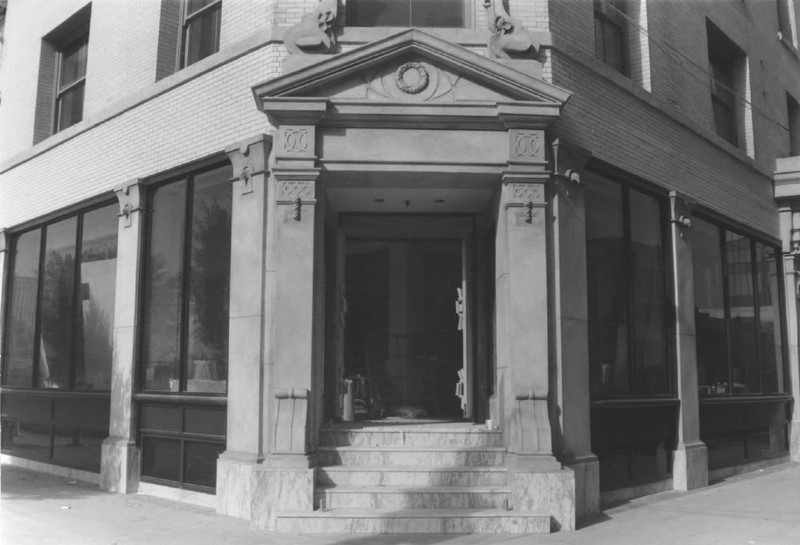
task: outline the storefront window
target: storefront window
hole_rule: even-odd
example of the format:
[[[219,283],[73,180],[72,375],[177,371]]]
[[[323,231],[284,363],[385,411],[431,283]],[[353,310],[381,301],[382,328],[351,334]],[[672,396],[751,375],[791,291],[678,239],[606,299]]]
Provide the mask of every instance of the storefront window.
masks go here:
[[[230,259],[230,218],[231,206],[230,167],[226,166],[198,173],[158,187],[150,194],[151,215],[145,298],[143,390],[225,394],[227,381],[228,303]]]
[[[587,188],[586,208],[588,305],[589,317],[589,346],[592,395],[594,399],[637,397],[669,394],[671,390],[666,320],[667,308],[663,226],[663,203],[654,197],[598,177]]]
[[[698,382],[701,396],[739,395],[783,392],[784,388],[781,337],[781,312],[775,248],[755,241],[751,238],[722,228],[702,219],[697,219],[692,228],[697,342]]]
[[[12,237],[10,292],[4,356],[2,410],[2,450],[16,456],[96,472],[100,470],[101,442],[108,435],[112,360],[114,307],[116,282],[118,206],[114,203],[80,212]]]

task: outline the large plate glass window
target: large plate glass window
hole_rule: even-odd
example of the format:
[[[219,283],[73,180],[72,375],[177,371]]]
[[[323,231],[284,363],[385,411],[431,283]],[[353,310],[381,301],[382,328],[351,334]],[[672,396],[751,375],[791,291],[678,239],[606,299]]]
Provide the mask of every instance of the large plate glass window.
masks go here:
[[[366,27],[439,27],[462,28],[466,26],[466,0],[347,0],[347,13],[348,25]]]

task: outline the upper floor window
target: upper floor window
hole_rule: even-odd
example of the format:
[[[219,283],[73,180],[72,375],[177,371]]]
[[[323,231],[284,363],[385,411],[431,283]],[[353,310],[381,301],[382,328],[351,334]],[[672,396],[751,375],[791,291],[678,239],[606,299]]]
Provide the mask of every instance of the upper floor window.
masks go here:
[[[743,51],[715,26],[709,22],[707,26],[708,53],[711,82],[711,98],[715,131],[717,135],[736,147],[741,147],[744,126],[744,102],[747,92],[746,57]]]
[[[466,26],[466,0],[347,0],[347,13],[348,25],[353,26],[372,27],[376,26],[395,27],[441,27],[462,28]]]
[[[55,133],[81,121],[83,116],[83,111],[87,58],[88,44],[88,28],[79,33],[76,37],[62,48],[59,53],[57,84],[55,106]]]
[[[787,93],[787,117],[788,123],[789,149],[790,155],[795,156],[800,155],[800,108],[796,99]]]
[[[221,0],[187,0],[183,7],[180,67],[186,67],[218,51],[220,42]]]
[[[39,73],[34,128],[34,144],[83,120],[84,113],[84,105],[87,69],[89,34],[89,28],[92,4],[88,4],[46,35],[42,40],[39,62]]]
[[[142,360],[143,366],[142,389],[147,391],[188,392],[225,394],[227,382],[228,336],[228,306],[231,236],[231,166],[227,165],[197,172],[157,187],[149,195],[149,241],[146,259]]]
[[[629,71],[627,22],[625,16],[628,3],[624,0],[608,1],[594,0],[594,9],[595,57],[624,75],[628,75]]]
[[[789,44],[797,46],[797,15],[794,0],[776,0],[777,16],[778,22],[779,38]]]
[[[110,390],[117,255],[117,204],[87,210],[21,233],[13,237],[11,243],[12,254],[9,305],[7,309],[3,375],[3,386],[88,390]]]

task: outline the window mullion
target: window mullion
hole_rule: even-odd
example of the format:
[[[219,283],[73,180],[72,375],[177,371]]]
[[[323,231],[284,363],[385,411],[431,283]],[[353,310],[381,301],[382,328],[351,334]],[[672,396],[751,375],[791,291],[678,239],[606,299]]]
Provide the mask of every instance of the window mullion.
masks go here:
[[[623,237],[624,241],[623,252],[623,259],[627,282],[626,297],[626,341],[628,373],[628,387],[631,395],[636,397],[639,393],[637,386],[637,366],[640,362],[636,361],[634,331],[635,293],[634,284],[635,282],[633,264],[630,201],[630,189],[626,186],[621,186],[622,196],[623,228]]]
[[[750,249],[751,261],[751,281],[753,292],[752,302],[754,311],[754,322],[753,326],[755,331],[757,380],[759,393],[763,393],[762,374],[762,367],[763,361],[762,357],[760,308],[758,263],[755,241],[748,237]]]
[[[217,8],[221,4],[221,0],[218,0],[200,8],[191,13],[188,13],[189,6],[187,1],[185,6],[184,17],[184,24],[188,23],[193,19],[197,17],[201,16]]]
[[[180,317],[181,323],[179,331],[180,339],[179,376],[179,392],[185,392],[187,387],[188,372],[189,320],[190,293],[191,283],[191,258],[192,224],[193,190],[195,182],[195,176],[189,176],[186,185],[183,247],[181,269],[181,312]]]
[[[80,264],[81,264],[83,230],[83,223],[84,213],[78,214],[76,229],[75,255],[73,267],[73,289],[71,309],[72,323],[70,344],[68,353],[70,354],[69,369],[69,390],[75,389],[76,373],[76,368],[78,364],[78,354],[77,352],[79,345],[78,339],[81,331],[82,309]]]
[[[723,303],[725,323],[726,345],[726,361],[727,387],[725,391],[726,394],[731,394],[733,390],[732,377],[732,362],[731,364],[732,351],[730,301],[729,268],[727,245],[727,231],[720,227],[719,230],[720,250],[722,270],[723,294]]]
[[[38,273],[34,332],[33,361],[33,383],[31,387],[36,388],[39,382],[40,368],[40,349],[42,341],[41,336],[41,322],[44,276],[44,264],[46,255],[47,231],[46,225],[41,228],[39,255],[39,268]]]

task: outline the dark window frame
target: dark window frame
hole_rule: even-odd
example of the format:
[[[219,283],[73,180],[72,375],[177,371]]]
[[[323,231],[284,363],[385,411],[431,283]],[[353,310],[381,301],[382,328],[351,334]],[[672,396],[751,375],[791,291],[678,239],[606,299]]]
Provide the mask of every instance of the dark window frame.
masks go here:
[[[226,380],[226,392],[220,393],[187,391],[188,365],[190,286],[191,276],[182,273],[180,283],[180,316],[178,370],[178,391],[170,391],[150,389],[145,388],[147,367],[144,357],[147,339],[146,335],[148,302],[147,275],[151,268],[150,255],[153,227],[153,200],[158,189],[174,183],[185,182],[183,233],[181,260],[182,272],[185,264],[191,262],[192,240],[192,215],[194,208],[193,198],[195,178],[209,171],[224,167],[230,167],[230,161],[222,159],[204,162],[189,169],[181,169],[165,178],[161,178],[146,187],[146,231],[143,237],[141,253],[143,257],[140,270],[141,286],[139,297],[139,310],[137,319],[139,334],[135,344],[140,348],[135,383],[135,397],[146,397],[151,400],[155,396],[193,403],[197,400],[204,398],[227,399],[227,376]]]
[[[642,185],[621,180],[611,172],[607,172],[602,168],[598,168],[592,173],[620,187],[622,214],[622,232],[625,245],[624,256],[626,270],[632,271],[632,253],[631,248],[632,238],[630,196],[630,191],[636,191],[657,201],[661,217],[659,223],[664,271],[664,329],[667,369],[667,392],[662,394],[637,394],[637,375],[642,363],[636,360],[635,351],[636,340],[634,312],[635,303],[633,286],[629,283],[626,292],[626,309],[629,318],[626,327],[626,346],[631,370],[628,380],[630,394],[606,396],[600,395],[593,386],[590,390],[590,397],[592,404],[597,406],[635,401],[649,401],[657,402],[676,399],[676,375],[675,332],[673,322],[672,259],[669,219],[669,203],[667,196]]]
[[[740,86],[743,67],[747,60],[747,54],[711,21],[707,19],[706,25],[709,71],[710,99],[711,97],[713,128],[715,134],[737,148],[742,148],[743,141],[742,134],[744,128],[740,124],[738,103],[742,100],[744,93]]]
[[[774,252],[777,279],[783,278],[783,264],[780,258],[781,253],[780,246],[776,244],[725,224],[702,212],[695,214],[697,218],[715,227],[718,233],[722,276],[722,297],[724,312],[727,352],[726,356],[728,384],[734,384],[734,371],[732,353],[731,316],[731,297],[735,296],[730,289],[732,273],[728,258],[729,254],[728,242],[726,236],[729,232],[747,239],[750,262],[749,272],[752,285],[752,306],[754,314],[756,359],[759,392],[735,393],[732,388],[724,393],[701,395],[701,400],[709,400],[717,398],[756,398],[766,396],[780,396],[789,392],[789,379],[787,371],[788,360],[785,312],[784,287],[780,279],[777,283],[777,294],[780,317],[780,327],[773,333],[780,336],[780,365],[776,362],[776,372],[782,375],[783,392],[764,392],[764,360],[762,352],[762,336],[760,315],[761,311],[761,291],[759,287],[757,249],[758,243]],[[701,363],[698,359],[698,370]]]
[[[190,0],[183,0],[180,10],[181,16],[180,37],[178,51],[178,59],[177,66],[179,70],[187,67],[219,51],[220,46],[221,28],[222,0],[213,0],[208,4],[190,12]],[[217,12],[217,25],[215,31],[215,44],[214,51],[205,56],[190,61],[189,56],[190,46],[197,37],[193,36],[190,28],[192,23],[213,12]]]
[[[75,387],[77,355],[76,351],[79,326],[76,312],[81,293],[80,271],[82,260],[84,218],[86,214],[110,206],[117,206],[116,200],[105,200],[69,213],[60,215],[12,233],[9,249],[4,286],[6,296],[2,311],[3,321],[2,328],[2,381],[0,388],[17,391],[31,390],[36,391],[98,393],[109,393],[111,386],[107,389],[83,389]],[[43,287],[45,275],[43,266],[46,259],[47,235],[47,227],[71,218],[76,218],[75,241],[75,257],[73,267],[73,286],[71,304],[73,317],[70,330],[69,351],[69,379],[67,387],[57,388],[50,388],[39,385],[41,358],[39,346],[41,334]],[[35,309],[31,384],[27,386],[13,385],[6,384],[10,336],[9,333],[13,283],[13,273],[15,266],[16,246],[21,235],[37,231],[40,232]]]
[[[610,6],[599,0],[594,0],[595,57],[626,77],[630,77],[630,45],[627,21],[625,17],[627,13],[627,0],[612,1]],[[619,39],[619,51],[614,52],[619,56],[619,67],[612,62],[612,58],[605,46],[608,32],[613,32]]]
[[[85,105],[85,94],[86,72],[88,65],[89,24],[82,26],[73,33],[69,38],[58,45],[54,85],[53,122],[53,134],[57,133],[71,126],[80,122],[83,118],[83,108]],[[66,52],[76,45],[79,47],[85,47],[87,51],[87,59],[83,74],[73,81],[62,85],[61,80],[63,69],[63,65]],[[62,100],[67,95],[79,89],[80,88],[84,89],[84,94],[81,107],[82,111],[81,118],[74,123],[64,126],[61,125],[61,110]]]

